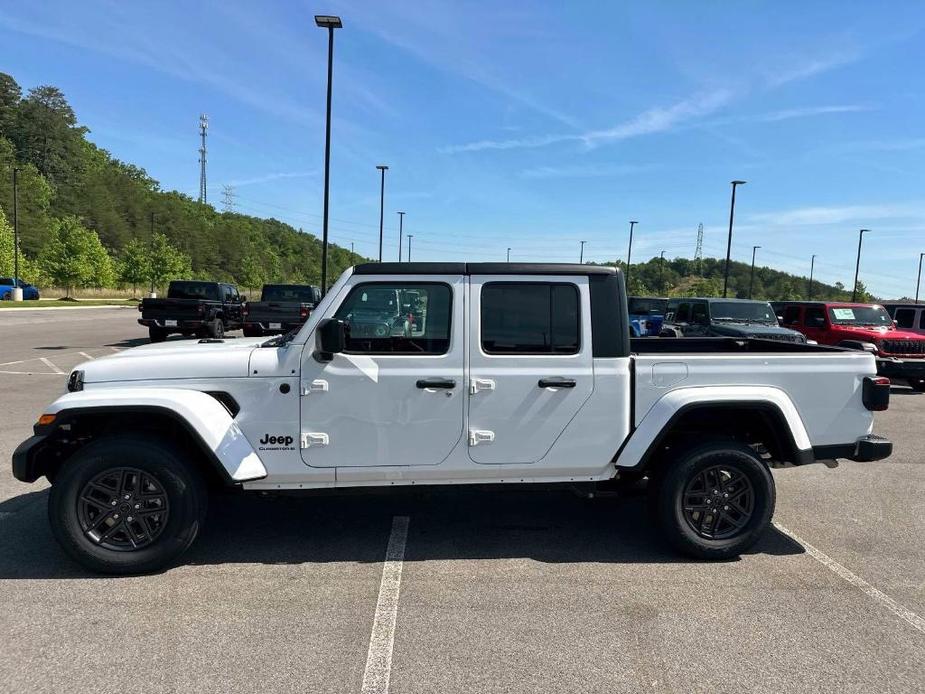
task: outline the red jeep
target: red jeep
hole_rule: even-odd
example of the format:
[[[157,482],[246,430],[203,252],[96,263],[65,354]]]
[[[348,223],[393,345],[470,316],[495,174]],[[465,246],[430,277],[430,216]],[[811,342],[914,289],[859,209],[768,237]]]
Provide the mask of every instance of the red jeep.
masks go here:
[[[925,336],[896,328],[894,322],[883,306],[872,304],[829,302],[775,302],[774,306],[783,326],[802,332],[809,339],[822,344],[869,351],[877,357],[878,373],[893,380],[906,381],[910,387],[918,391],[925,391]]]

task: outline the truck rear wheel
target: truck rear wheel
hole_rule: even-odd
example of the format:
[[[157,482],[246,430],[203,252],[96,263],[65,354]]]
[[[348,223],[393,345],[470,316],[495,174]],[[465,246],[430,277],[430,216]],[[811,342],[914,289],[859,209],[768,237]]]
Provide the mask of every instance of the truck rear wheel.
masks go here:
[[[676,549],[687,555],[704,559],[723,559],[737,556],[755,543],[770,525],[776,498],[774,481],[767,467],[749,447],[726,442],[699,446],[684,453],[682,459],[668,466],[654,490],[655,513],[663,534]]]
[[[224,336],[224,324],[221,318],[217,318],[210,322],[207,328],[208,337],[214,339],[222,339]]]
[[[909,379],[908,384],[912,389],[918,392],[925,392],[925,379]]]
[[[166,340],[168,333],[161,328],[155,327],[149,327],[149,338],[152,343],[162,342]]]
[[[48,508],[52,534],[65,551],[85,568],[98,572],[121,575],[144,573],[162,568],[183,553],[194,541],[204,521],[207,497],[203,481],[197,470],[185,462],[181,453],[153,438],[129,435],[101,439],[80,450],[62,466],[51,489]]]

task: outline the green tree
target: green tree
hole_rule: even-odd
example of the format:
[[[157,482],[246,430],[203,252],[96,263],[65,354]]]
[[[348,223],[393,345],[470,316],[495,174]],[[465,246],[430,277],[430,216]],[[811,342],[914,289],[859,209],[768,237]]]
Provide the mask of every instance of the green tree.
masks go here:
[[[11,75],[0,72],[0,136],[7,137],[10,132],[14,129],[17,117],[17,112],[19,104],[21,100],[21,89],[19,85]]]
[[[76,288],[111,286],[115,276],[111,259],[106,249],[102,245],[96,232],[84,227],[76,217],[70,216],[53,223],[50,239],[43,249],[38,259],[41,270],[56,285],[65,289],[66,297],[70,297],[71,291]]]
[[[0,276],[11,277],[15,276],[14,241],[14,230],[0,208]],[[35,283],[39,282],[40,278],[34,263],[20,251],[19,262],[19,275],[21,279]]]
[[[124,247],[118,262],[117,269],[119,280],[132,286],[134,298],[137,293],[137,287],[139,283],[144,281],[150,277],[150,246],[138,239],[133,239]]]
[[[192,271],[190,258],[172,244],[165,234],[159,232],[154,234],[148,247],[149,262],[147,276],[152,288],[163,286],[167,281],[192,276]]]

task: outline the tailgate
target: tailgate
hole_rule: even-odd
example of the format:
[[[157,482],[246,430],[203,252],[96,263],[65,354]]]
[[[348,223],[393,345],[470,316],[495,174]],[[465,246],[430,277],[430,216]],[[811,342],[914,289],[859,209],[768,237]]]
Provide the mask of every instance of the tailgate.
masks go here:
[[[189,320],[201,318],[200,308],[201,302],[191,299],[143,299],[142,315],[143,319],[172,319]]]
[[[256,302],[247,304],[247,322],[266,323],[273,322],[294,324],[304,322],[301,312],[302,304],[289,302]]]

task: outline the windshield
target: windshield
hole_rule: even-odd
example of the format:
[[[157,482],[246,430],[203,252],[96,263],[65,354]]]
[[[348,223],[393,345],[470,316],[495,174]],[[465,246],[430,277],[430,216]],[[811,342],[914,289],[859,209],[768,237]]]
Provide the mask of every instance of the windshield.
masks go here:
[[[207,300],[220,301],[219,289],[217,284],[205,282],[181,281],[170,282],[168,293],[168,298],[177,299]]]
[[[315,295],[313,287],[304,285],[267,285],[263,287],[261,299],[263,301],[299,302],[314,303],[314,299]]]
[[[663,315],[666,311],[668,300],[666,299],[637,297],[628,297],[628,312],[632,315]]]
[[[776,316],[768,303],[764,302],[710,302],[711,318],[718,321],[755,322],[777,324]]]
[[[886,327],[892,325],[892,320],[886,310],[881,306],[854,306],[850,307],[832,307],[828,309],[829,316],[832,323],[838,325],[852,325]]]

